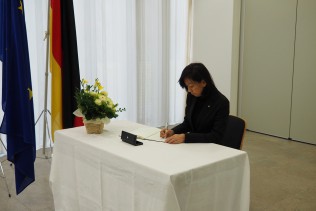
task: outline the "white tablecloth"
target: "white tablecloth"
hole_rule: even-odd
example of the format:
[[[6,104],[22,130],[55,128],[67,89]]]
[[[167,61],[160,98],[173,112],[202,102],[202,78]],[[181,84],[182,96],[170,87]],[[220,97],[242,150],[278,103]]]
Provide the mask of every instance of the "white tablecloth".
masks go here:
[[[128,121],[113,121],[106,126],[104,132],[98,135],[87,134],[84,127],[62,130],[55,132],[55,141],[50,176],[50,183],[54,198],[55,210],[105,210],[124,211],[141,210],[146,211],[163,210],[167,211],[188,210],[197,211],[201,210],[228,211],[249,210],[249,163],[247,153],[215,144],[180,144],[174,145],[158,142],[153,142],[142,140],[144,144],[140,146],[133,146],[121,141],[120,136],[121,130],[130,131],[142,126]]]

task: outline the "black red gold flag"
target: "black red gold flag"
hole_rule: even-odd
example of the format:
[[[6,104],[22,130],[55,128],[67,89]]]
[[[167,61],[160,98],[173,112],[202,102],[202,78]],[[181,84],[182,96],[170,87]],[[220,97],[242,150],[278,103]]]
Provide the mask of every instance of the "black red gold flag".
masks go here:
[[[77,108],[75,98],[75,91],[80,88],[80,78],[78,57],[77,44],[75,21],[74,15],[73,2],[72,0],[62,1],[64,0],[51,0],[50,15],[50,37],[51,51],[50,55],[52,79],[52,102],[51,106],[52,122],[52,135],[54,140],[54,133],[56,130],[74,127],[84,125],[72,114]]]

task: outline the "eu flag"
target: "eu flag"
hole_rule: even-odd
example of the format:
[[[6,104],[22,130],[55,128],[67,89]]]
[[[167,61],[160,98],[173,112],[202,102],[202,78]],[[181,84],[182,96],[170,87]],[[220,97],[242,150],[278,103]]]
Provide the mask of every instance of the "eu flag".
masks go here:
[[[23,0],[0,0],[0,59],[2,62],[2,108],[4,112],[3,120],[0,128],[0,132],[7,135],[7,159],[13,163],[15,168],[15,173],[16,191],[18,195],[24,189],[35,180],[34,163],[36,157],[35,134],[34,116],[32,90],[30,67],[26,29],[23,2]]]

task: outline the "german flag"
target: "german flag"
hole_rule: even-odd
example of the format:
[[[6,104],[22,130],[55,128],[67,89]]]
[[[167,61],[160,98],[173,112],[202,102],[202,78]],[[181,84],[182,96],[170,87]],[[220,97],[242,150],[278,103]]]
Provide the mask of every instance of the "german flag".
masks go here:
[[[50,67],[52,75],[51,111],[52,119],[51,117],[52,135],[54,141],[54,133],[56,130],[74,127],[83,125],[82,120],[77,120],[73,114],[77,107],[75,99],[75,91],[80,88],[80,79],[78,57],[76,33],[73,5],[73,0],[51,0],[50,11]]]

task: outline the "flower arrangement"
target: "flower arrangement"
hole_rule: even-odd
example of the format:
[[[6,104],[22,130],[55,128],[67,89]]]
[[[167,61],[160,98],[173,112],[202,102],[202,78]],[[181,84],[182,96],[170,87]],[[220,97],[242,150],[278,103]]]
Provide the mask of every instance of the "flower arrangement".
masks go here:
[[[105,123],[105,124],[109,123],[110,119],[118,117],[117,112],[125,111],[125,108],[118,108],[118,103],[113,103],[112,99],[108,95],[107,91],[102,91],[103,87],[97,78],[94,84],[95,85],[89,85],[87,80],[83,79],[80,82],[81,89],[76,92],[75,98],[77,102],[78,109],[74,113],[76,116],[83,117],[83,123],[95,123],[93,124],[101,123]]]

